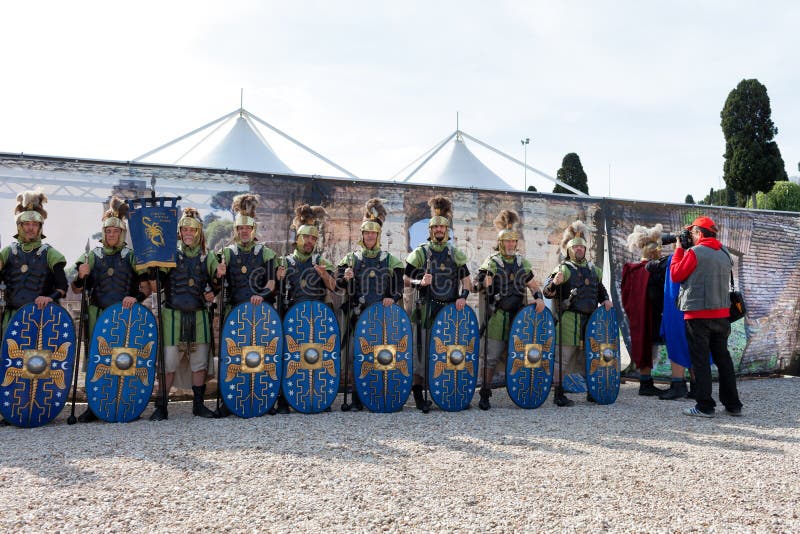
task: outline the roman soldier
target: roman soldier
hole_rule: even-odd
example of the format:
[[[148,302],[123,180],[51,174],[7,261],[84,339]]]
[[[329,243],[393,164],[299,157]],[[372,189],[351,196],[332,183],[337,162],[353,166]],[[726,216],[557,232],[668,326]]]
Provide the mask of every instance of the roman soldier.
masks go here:
[[[312,301],[326,301],[327,291],[334,291],[337,284],[333,275],[334,267],[330,260],[325,259],[317,249],[320,232],[319,227],[327,214],[323,207],[303,204],[296,207],[292,227],[296,235],[294,252],[283,259],[282,265],[277,268],[277,278],[284,284],[284,294],[279,297],[285,299],[284,310],[299,302]],[[281,392],[277,402],[277,413],[288,414],[290,410],[287,400]]]
[[[381,250],[380,242],[382,227],[387,213],[380,199],[372,198],[367,201],[360,229],[361,237],[359,242],[360,250],[348,253],[337,265],[336,282],[338,287],[346,290],[347,303],[345,308],[351,313],[347,319],[349,333],[354,328],[359,315],[365,308],[380,301],[385,307],[402,300],[404,262],[388,252]],[[353,391],[351,410],[358,411],[364,408],[355,387]]]
[[[165,297],[162,314],[165,370],[165,388],[168,393],[174,384],[183,390],[191,387],[193,394],[192,415],[207,418],[215,418],[215,413],[204,405],[206,381],[214,372],[210,349],[212,337],[210,318],[207,303],[213,302],[215,291],[219,286],[219,281],[216,277],[218,262],[216,255],[207,253],[202,220],[197,209],[185,207],[178,223],[178,239],[175,268],[161,268],[159,272]],[[162,420],[167,418],[167,407],[158,402],[150,420]]]
[[[412,315],[412,321],[422,325],[424,329],[429,329],[437,313],[447,304],[454,303],[460,312],[466,305],[466,300],[472,287],[466,254],[454,246],[450,241],[449,230],[452,224],[452,205],[450,200],[442,196],[436,196],[429,201],[432,216],[429,221],[429,237],[426,243],[419,246],[407,256],[404,277],[404,283],[407,288],[416,285],[419,289],[419,297],[426,305],[418,305]],[[431,404],[426,405],[423,395],[424,370],[427,365],[423,360],[422,354],[416,354],[412,391],[417,409],[426,410]]]
[[[217,278],[224,279],[226,300],[225,307],[221,312],[226,314],[237,305],[248,301],[256,307],[274,298],[275,280],[275,251],[257,241],[256,210],[260,202],[260,196],[248,193],[238,195],[233,199],[232,208],[235,214],[234,225],[234,238],[231,244],[222,249],[217,268]],[[231,413],[223,403],[218,416],[225,417]]]
[[[516,250],[520,235],[518,229],[520,217],[514,210],[502,210],[493,222],[499,232],[495,252],[487,258],[479,268],[476,287],[481,288],[488,293],[489,309],[484,311],[489,315],[486,333],[486,358],[483,376],[485,380],[480,391],[479,407],[484,410],[490,409],[491,385],[497,363],[502,356],[506,353],[510,331],[514,317],[526,304],[528,288],[532,291],[537,312],[542,312],[545,306],[542,294],[539,290],[539,283],[535,281],[530,262]]]
[[[555,380],[557,384],[554,393],[554,402],[558,407],[571,406],[575,403],[565,396],[562,381],[563,374],[575,373],[585,376],[585,357],[583,353],[583,340],[589,317],[599,305],[603,305],[607,311],[613,307],[602,281],[602,270],[586,259],[588,228],[582,221],[575,221],[564,230],[561,243],[561,251],[565,260],[555,268],[548,278],[543,291],[544,296],[556,300],[560,316],[556,332],[556,339],[560,361],[556,367]],[[594,402],[593,398],[587,392],[587,401]]]
[[[114,196],[110,199],[108,208],[102,215],[102,232],[101,245],[80,256],[76,263],[77,275],[72,284],[73,291],[80,292],[85,285],[88,297],[88,325],[87,334],[91,339],[97,319],[106,308],[121,302],[123,307],[129,309],[137,302],[144,300],[150,291],[142,291],[141,282],[147,281],[147,275],[137,272],[135,254],[126,244],[127,230],[126,219],[130,210],[124,199]],[[78,418],[78,422],[89,422],[97,420],[97,416],[88,408]]]

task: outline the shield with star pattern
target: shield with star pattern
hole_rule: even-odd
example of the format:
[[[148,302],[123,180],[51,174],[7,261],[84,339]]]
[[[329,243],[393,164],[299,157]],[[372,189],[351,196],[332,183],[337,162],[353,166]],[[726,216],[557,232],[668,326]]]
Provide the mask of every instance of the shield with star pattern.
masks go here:
[[[120,302],[105,309],[96,321],[87,357],[86,392],[89,406],[98,418],[108,422],[127,422],[137,419],[146,407],[154,388],[158,341],[157,321],[152,312],[143,305],[136,303],[129,309],[123,308]]]
[[[476,388],[477,380],[479,345],[479,328],[477,318],[471,307],[466,306],[460,312],[452,302],[440,310],[433,323],[430,335],[428,367],[428,375],[429,389],[433,400],[444,411],[459,411],[465,409],[471,401]]]
[[[331,308],[322,302],[314,301],[304,301],[296,304],[289,309],[283,321],[285,341],[284,352],[284,371],[282,390],[290,406],[301,413],[318,413],[330,407],[338,394],[340,377],[340,333],[338,323]]]
[[[382,302],[376,302],[364,310],[359,317],[355,330],[353,355],[354,359],[354,380],[359,397],[364,405],[373,412],[388,413],[399,411],[406,402],[411,391],[412,383],[413,344],[411,323],[405,311],[399,305],[384,306]]]
[[[522,309],[516,316],[510,329],[506,366],[506,382],[508,394],[514,403],[522,408],[531,409],[539,407],[548,397],[553,381],[555,337],[555,325],[552,313],[545,307],[541,313],[537,313],[535,305],[531,304]]]
[[[616,401],[620,387],[619,328],[614,308],[607,311],[601,305],[592,314],[587,325],[585,337],[586,381],[588,391],[598,404],[611,404]]]
[[[10,320],[3,340],[0,367],[0,412],[5,420],[19,427],[31,428],[46,424],[58,415],[66,403],[73,373],[75,345],[75,332],[72,319],[64,308],[52,303],[40,310],[32,303],[19,309]]]
[[[233,413],[242,418],[258,417],[264,414],[274,405],[280,390],[282,371],[281,359],[283,351],[282,325],[276,310],[270,305],[265,303],[255,306],[248,301],[237,306],[227,315],[221,338],[221,370],[219,380],[222,397],[227,408]]]

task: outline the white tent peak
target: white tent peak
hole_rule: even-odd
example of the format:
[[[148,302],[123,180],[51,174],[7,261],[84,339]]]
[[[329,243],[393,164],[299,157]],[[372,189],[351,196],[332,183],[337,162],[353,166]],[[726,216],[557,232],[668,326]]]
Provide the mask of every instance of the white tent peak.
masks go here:
[[[264,126],[305,151],[351,178],[358,178],[351,173],[302,143],[241,107],[190,132],[133,159],[134,162],[148,162],[199,167],[279,174],[294,174],[293,170],[281,160],[259,130],[258,124]]]

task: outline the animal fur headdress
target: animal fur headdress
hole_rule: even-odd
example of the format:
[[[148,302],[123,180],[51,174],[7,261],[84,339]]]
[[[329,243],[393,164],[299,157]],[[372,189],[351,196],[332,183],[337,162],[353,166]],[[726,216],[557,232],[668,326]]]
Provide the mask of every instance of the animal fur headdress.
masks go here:
[[[295,216],[290,227],[296,231],[296,242],[298,246],[302,246],[302,235],[312,235],[318,238],[320,237],[319,228],[327,214],[326,210],[321,206],[311,206],[308,204],[303,204],[295,207]]]
[[[358,243],[363,247],[367,248],[363,241],[363,232],[377,232],[377,241],[371,250],[375,251],[380,248],[380,244],[382,227],[387,215],[387,211],[383,205],[383,200],[376,198],[371,198],[365,204],[363,219],[360,229],[362,236]]]
[[[43,206],[47,201],[46,195],[41,190],[27,190],[17,195],[16,199],[17,203],[15,210],[15,219],[17,227],[17,233],[15,237],[23,235],[21,231],[21,225],[25,222],[36,222],[40,223],[38,239],[44,238],[41,229],[43,226],[44,221],[47,217],[47,213]]]
[[[452,204],[450,200],[443,196],[439,195],[432,198],[428,203],[431,210],[431,218],[429,222],[429,228],[431,227],[440,225],[450,227],[452,220]]]
[[[589,229],[584,222],[578,220],[570,224],[563,232],[561,244],[561,249],[563,254],[572,258],[572,247],[577,246],[582,246],[587,247],[589,233]]]
[[[520,221],[520,218],[516,211],[512,210],[502,210],[494,220],[494,224],[498,231],[498,241],[509,240],[519,240],[519,234],[518,230]]]
[[[260,203],[260,195],[247,193],[234,196],[232,203],[232,209],[235,214],[234,226],[256,226],[256,210]]]
[[[125,200],[113,195],[109,202],[109,208],[102,214],[103,229],[111,227],[120,229],[121,233],[120,238],[116,246],[121,246],[126,242],[127,226],[125,220],[128,216],[129,212],[129,207]],[[105,241],[105,234],[102,239],[104,245],[109,246]]]
[[[191,207],[183,208],[182,216],[179,221],[178,226],[178,239],[181,240],[180,229],[183,227],[193,228],[197,230],[194,237],[192,245],[193,247],[200,246],[202,252],[205,252],[205,241],[203,231],[203,225],[201,217],[197,209]]]
[[[654,249],[660,248],[661,244],[661,239],[663,228],[662,224],[658,224],[650,228],[636,224],[633,231],[627,238],[627,243],[628,247],[631,252],[641,252],[642,258],[646,258]]]

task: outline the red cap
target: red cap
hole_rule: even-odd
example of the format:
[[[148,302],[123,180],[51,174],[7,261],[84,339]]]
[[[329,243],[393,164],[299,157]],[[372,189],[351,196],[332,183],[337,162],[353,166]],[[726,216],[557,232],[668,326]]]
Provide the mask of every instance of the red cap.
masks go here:
[[[718,229],[713,220],[708,217],[702,216],[696,218],[691,224],[685,227],[687,230],[691,230],[695,226],[703,228],[715,233],[718,233]]]

